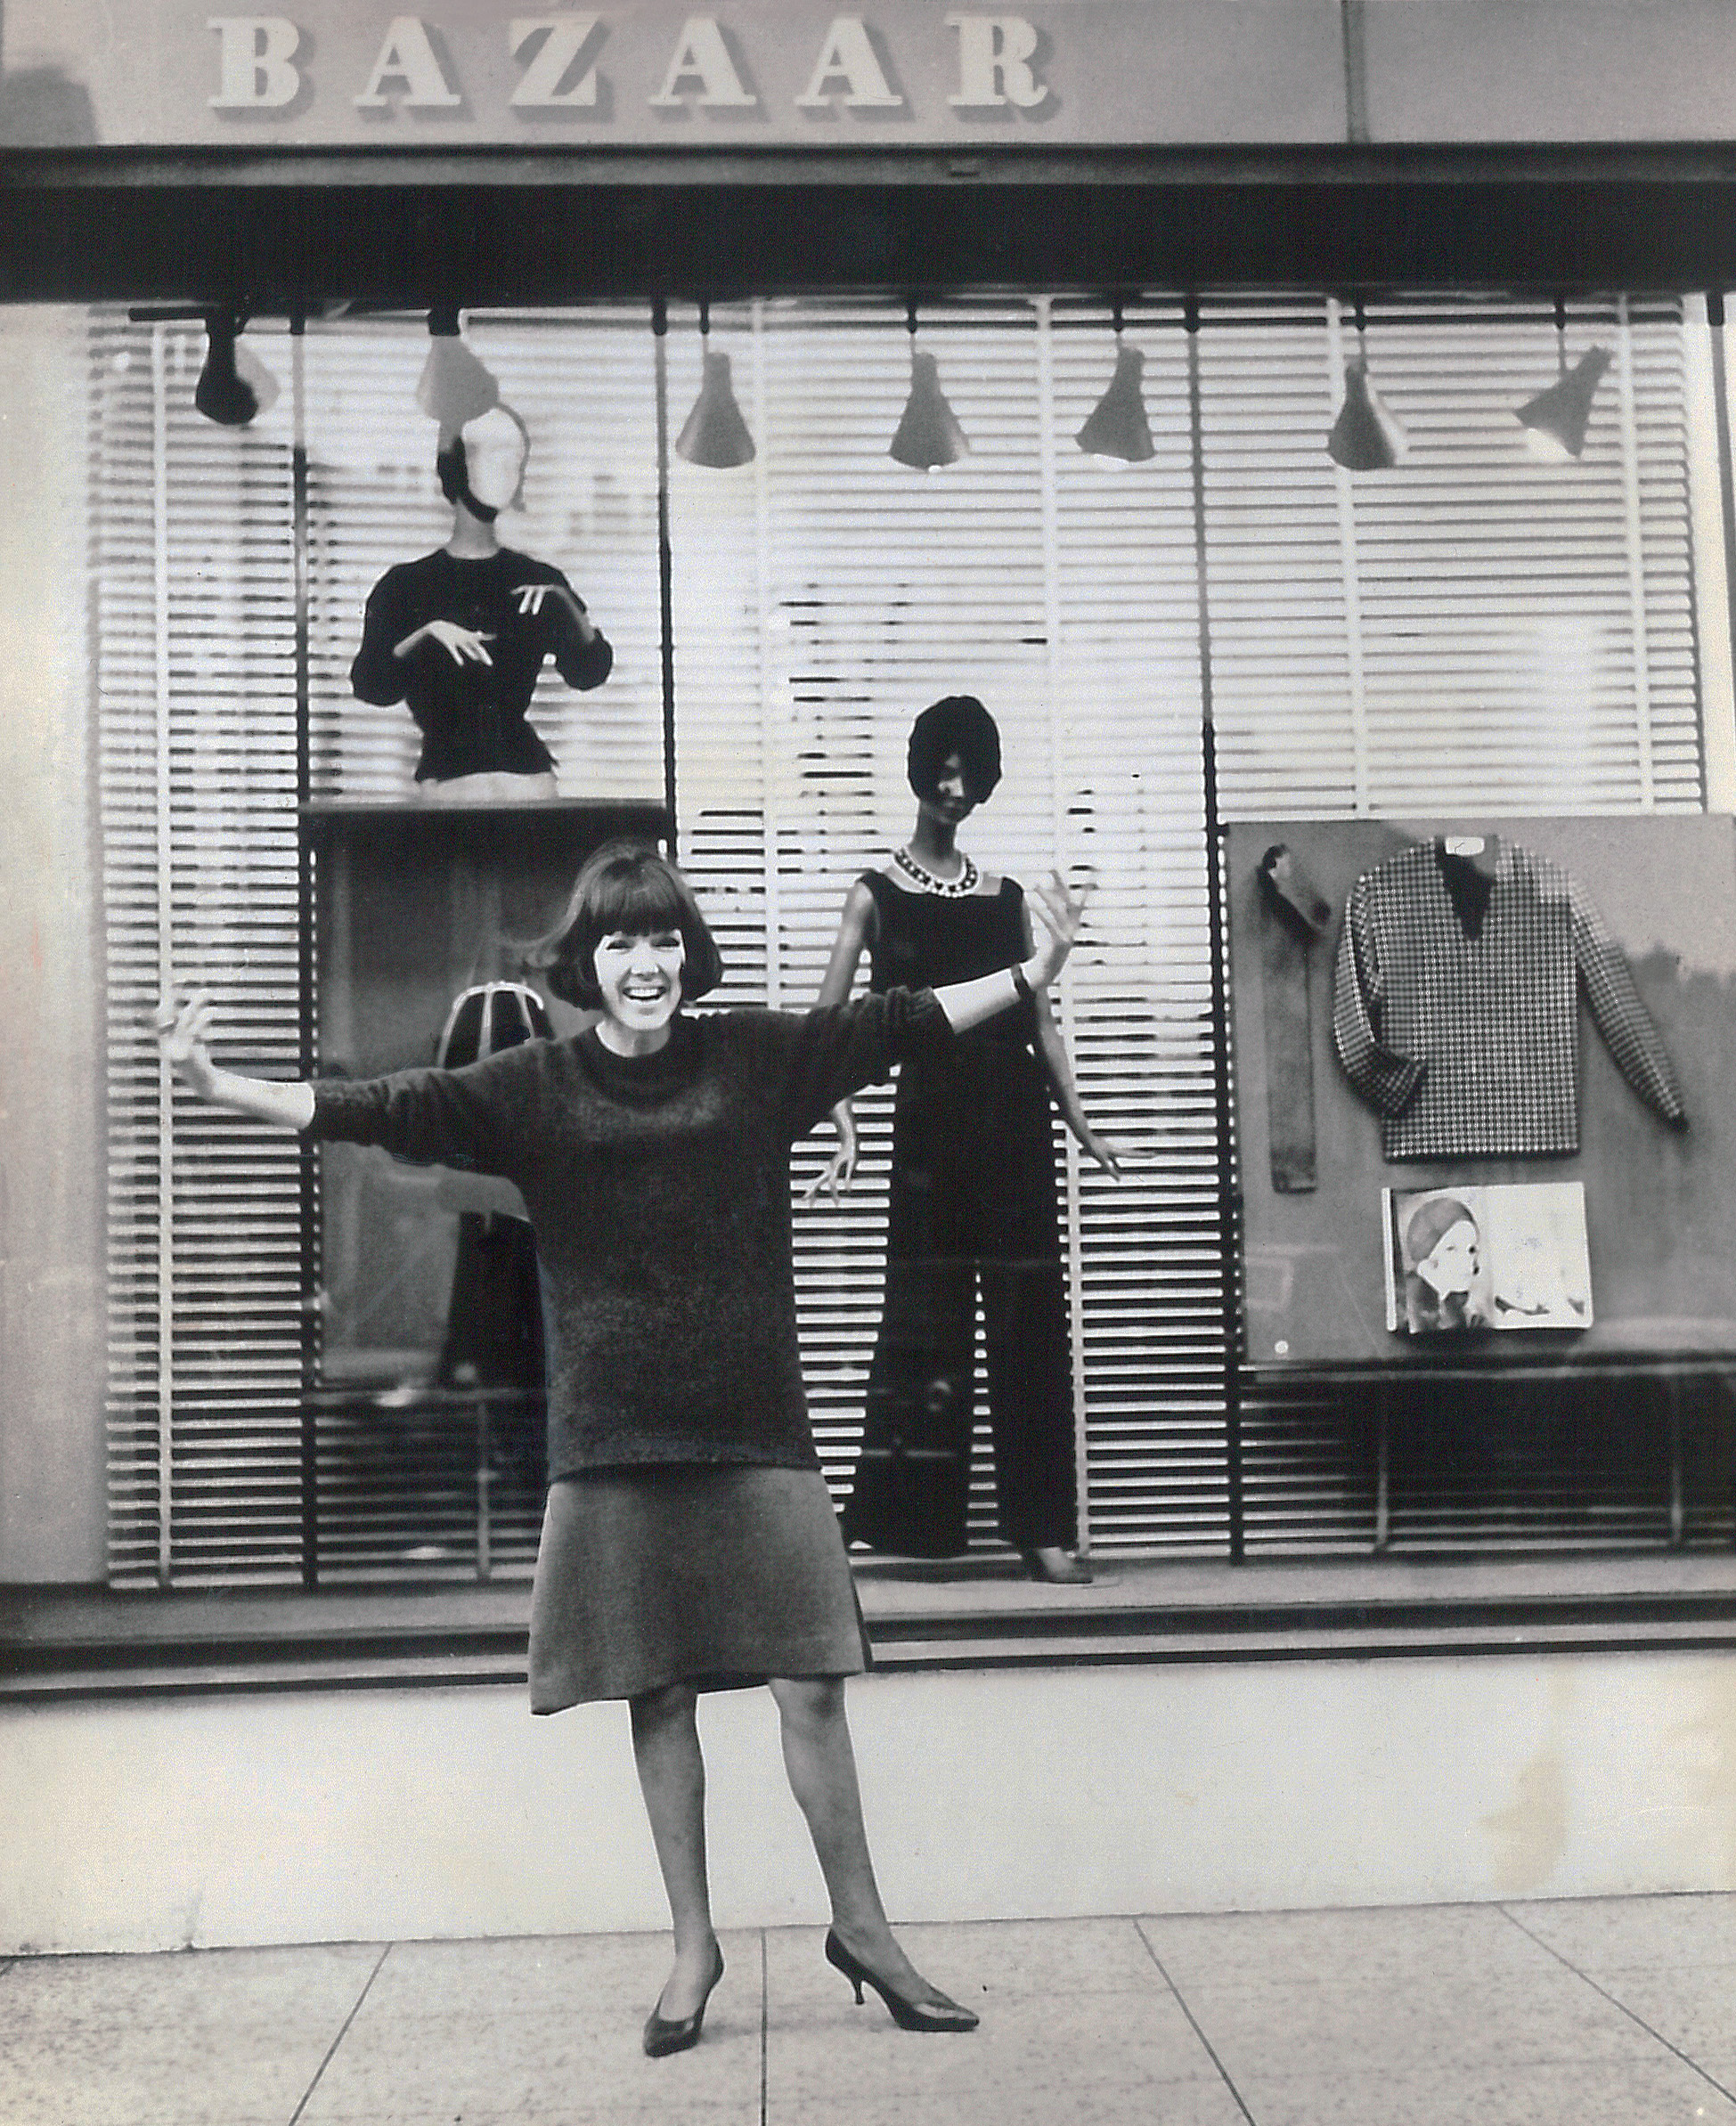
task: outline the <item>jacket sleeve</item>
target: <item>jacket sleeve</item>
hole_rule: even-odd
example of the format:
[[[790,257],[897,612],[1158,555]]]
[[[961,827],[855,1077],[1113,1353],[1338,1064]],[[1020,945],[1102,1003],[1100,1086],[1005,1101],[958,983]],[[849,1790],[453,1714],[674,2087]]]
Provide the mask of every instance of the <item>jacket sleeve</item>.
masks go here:
[[[894,989],[798,1014],[767,1014],[776,1057],[779,1108],[792,1140],[811,1131],[835,1104],[868,1085],[885,1080],[898,1063],[918,1053],[942,1052],[953,1040],[950,1024],[931,990]]]
[[[544,609],[554,613],[551,650],[557,668],[568,685],[580,691],[591,690],[602,684],[612,671],[613,648],[592,619],[593,639],[586,642],[563,601],[551,600]],[[556,569],[555,579],[577,599],[563,573]]]
[[[1685,1127],[1685,1111],[1671,1063],[1651,1017],[1637,992],[1627,961],[1597,909],[1575,880],[1569,889],[1574,948],[1579,979],[1593,1017],[1624,1078],[1640,1098],[1673,1126]]]
[[[404,700],[409,682],[408,661],[394,656],[395,644],[412,631],[393,570],[388,570],[374,586],[365,607],[362,641],[351,667],[351,689],[358,699],[377,705],[389,705]]]
[[[1335,963],[1332,1021],[1334,1047],[1346,1075],[1357,1094],[1385,1118],[1401,1116],[1417,1095],[1427,1069],[1426,1058],[1404,1055],[1382,1044],[1379,1025],[1385,995],[1366,878],[1357,880],[1348,902]]]
[[[534,1104],[526,1061],[535,1044],[528,1044],[455,1071],[412,1070],[368,1079],[321,1079],[314,1081],[314,1112],[306,1134],[316,1141],[344,1141],[379,1146],[401,1157],[433,1163],[460,1164],[482,1172],[515,1177],[523,1167],[521,1154]]]

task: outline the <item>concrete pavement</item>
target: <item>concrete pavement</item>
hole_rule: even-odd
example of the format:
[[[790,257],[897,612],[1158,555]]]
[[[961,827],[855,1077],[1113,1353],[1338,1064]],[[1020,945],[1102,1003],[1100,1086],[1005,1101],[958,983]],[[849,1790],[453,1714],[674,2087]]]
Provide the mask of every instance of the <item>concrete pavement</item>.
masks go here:
[[[822,1958],[819,1927],[726,1933],[727,1970],[694,2051],[655,2063],[640,2053],[638,2032],[668,1966],[664,1937],[629,1935],[339,1944],[133,1956],[16,1959],[0,1966],[0,2120],[6,2126],[643,2126],[655,2119],[709,2126],[1736,2126],[1736,1896],[1703,1894],[1539,1902],[926,1926],[901,1930],[917,1963],[983,2019],[966,2037],[901,2033],[872,1996],[861,2008]]]

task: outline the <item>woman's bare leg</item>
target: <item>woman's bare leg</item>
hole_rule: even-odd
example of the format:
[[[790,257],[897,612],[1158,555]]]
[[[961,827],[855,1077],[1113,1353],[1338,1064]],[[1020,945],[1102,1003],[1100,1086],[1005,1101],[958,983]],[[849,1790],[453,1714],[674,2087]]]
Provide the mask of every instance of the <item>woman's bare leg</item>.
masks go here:
[[[631,1699],[630,1706],[636,1765],[672,1915],[675,1953],[674,1967],[660,1996],[656,2013],[677,2021],[696,2013],[704,2000],[713,1975],[716,1943],[709,1904],[705,1825],[705,1771],[696,1721],[697,1694],[689,1685],[677,1684]]]
[[[919,2000],[934,1997],[936,1991],[912,1966],[891,1932],[876,1884],[866,1835],[842,1677],[771,1680],[770,1687],[781,1717],[784,1755],[791,1788],[806,1818],[831,1902],[835,1932],[848,1950],[905,1996]]]

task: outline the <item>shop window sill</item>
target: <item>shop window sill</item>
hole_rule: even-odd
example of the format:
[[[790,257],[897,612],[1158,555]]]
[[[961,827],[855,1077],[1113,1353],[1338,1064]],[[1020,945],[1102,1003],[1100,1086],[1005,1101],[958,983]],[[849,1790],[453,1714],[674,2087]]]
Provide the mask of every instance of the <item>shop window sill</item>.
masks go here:
[[[1391,1559],[1229,1564],[1135,1556],[1103,1560],[1092,1586],[1055,1589],[1009,1576],[1006,1565],[942,1569],[865,1562],[857,1573],[878,1670],[888,1672],[1654,1650],[1736,1649],[1736,1552],[1565,1555],[1463,1562]],[[523,1686],[530,1588],[518,1582],[379,1591],[225,1590],[126,1592],[91,1588],[0,1588],[0,1703],[404,1687]]]

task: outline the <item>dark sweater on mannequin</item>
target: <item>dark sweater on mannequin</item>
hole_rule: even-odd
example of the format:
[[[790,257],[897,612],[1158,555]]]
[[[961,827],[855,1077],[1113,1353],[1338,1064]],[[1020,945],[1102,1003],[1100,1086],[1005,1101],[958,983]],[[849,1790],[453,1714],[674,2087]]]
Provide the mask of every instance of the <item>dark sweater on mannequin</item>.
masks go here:
[[[460,560],[444,549],[387,570],[368,598],[361,646],[352,664],[351,685],[357,698],[381,706],[404,701],[425,739],[415,779],[445,780],[478,772],[541,773],[553,769],[552,755],[526,719],[540,670],[549,656],[569,685],[584,691],[600,685],[612,669],[613,649],[599,631],[587,644],[562,599],[546,596],[536,614],[521,614],[516,591],[525,584],[571,585],[558,566],[502,547],[486,558]],[[393,655],[396,643],[436,618],[444,619],[489,636],[490,664],[457,660],[438,642],[426,638],[403,659]]]
[[[744,1011],[677,1016],[666,1047],[649,1056],[617,1057],[591,1030],[564,1040],[531,1042],[456,1071],[412,1071],[368,1081],[317,1080],[312,1136],[379,1144],[398,1154],[428,1161],[460,1159],[518,1183],[529,1210],[543,1269],[549,1351],[549,1474],[551,1481],[593,1469],[687,1463],[819,1468],[804,1405],[793,1290],[789,1161],[790,1145],[848,1095],[888,1077],[896,1063],[953,1035],[933,992],[897,990],[803,1014]]]

